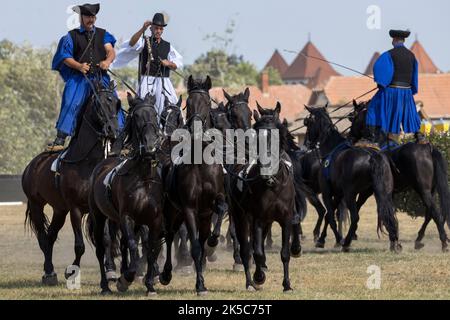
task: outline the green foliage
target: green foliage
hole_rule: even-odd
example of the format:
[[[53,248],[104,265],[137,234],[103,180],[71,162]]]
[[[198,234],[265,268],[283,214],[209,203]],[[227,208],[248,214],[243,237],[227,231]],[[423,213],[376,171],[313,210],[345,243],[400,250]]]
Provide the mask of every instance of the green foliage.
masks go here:
[[[0,143],[0,174],[20,174],[31,159],[42,150],[45,145],[55,134],[54,126],[60,107],[63,83],[58,74],[50,69],[53,47],[49,49],[35,49],[28,45],[19,46],[5,40],[0,42],[0,124],[1,128]]]
[[[267,72],[268,72],[269,78],[269,84],[272,85],[282,85],[283,83],[281,76],[278,70],[272,67],[269,67],[264,70]]]
[[[425,214],[425,208],[418,194],[414,190],[408,189],[403,192],[397,193],[394,197],[394,202],[397,210],[404,212],[413,217],[424,216]],[[433,145],[436,148],[442,153],[444,157],[447,161],[450,168],[450,133],[443,134],[439,134],[435,133],[427,137]],[[439,207],[438,197],[436,194],[435,198],[437,206]]]

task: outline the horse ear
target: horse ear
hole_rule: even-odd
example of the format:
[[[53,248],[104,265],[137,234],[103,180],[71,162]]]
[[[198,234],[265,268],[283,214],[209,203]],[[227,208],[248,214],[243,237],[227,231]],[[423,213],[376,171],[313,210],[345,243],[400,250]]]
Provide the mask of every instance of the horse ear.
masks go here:
[[[354,108],[358,108],[359,106],[355,99],[353,99],[353,104]]]
[[[206,78],[204,85],[205,83],[205,88],[208,92],[212,87],[212,82],[210,77],[209,74]]]
[[[248,103],[250,95],[250,91],[248,87],[247,87],[244,92],[244,98]]]
[[[263,114],[265,110],[264,111],[264,107],[263,109],[259,104],[257,100],[256,102],[257,108],[259,113],[262,114]]]
[[[226,110],[225,104],[222,102],[221,101],[218,105],[218,108],[217,109],[221,111],[225,112]]]
[[[134,99],[131,93],[129,92],[127,92],[127,99],[129,106],[132,106],[133,104]]]
[[[284,118],[282,123],[284,127],[285,125],[286,129],[288,126],[288,122],[286,118]]]
[[[304,105],[306,110],[310,113],[312,113],[312,108],[311,108],[306,105]]]
[[[276,105],[275,112],[279,114],[281,113],[281,105],[279,101],[278,101]]]
[[[329,104],[329,102],[327,102],[324,108],[327,109]]]
[[[192,89],[194,85],[194,81],[192,75],[190,75],[188,79],[187,86],[188,91]]]
[[[182,95],[180,95],[179,99],[176,105],[179,107],[177,108],[181,108],[183,99],[182,100]]]
[[[260,119],[260,115],[257,110],[253,110],[253,117],[255,121],[258,121]]]
[[[230,102],[232,102],[232,98],[223,88],[223,93],[225,98]]]

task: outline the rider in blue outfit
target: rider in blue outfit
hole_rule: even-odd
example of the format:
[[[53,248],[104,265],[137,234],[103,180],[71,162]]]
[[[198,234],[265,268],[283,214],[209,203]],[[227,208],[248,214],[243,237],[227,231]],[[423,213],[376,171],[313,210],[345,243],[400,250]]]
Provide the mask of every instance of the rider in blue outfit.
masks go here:
[[[417,111],[413,95],[417,94],[418,90],[418,63],[413,53],[404,46],[405,39],[409,37],[411,31],[391,30],[390,35],[393,39],[392,43],[394,48],[382,54],[376,62],[374,66],[374,77],[379,89],[377,93],[373,98],[369,106],[366,121],[370,142],[375,143],[379,141],[379,135],[386,136],[390,134],[398,134],[402,131],[405,133],[415,133],[417,143],[426,143],[425,137],[420,132],[420,127],[421,121]]]
[[[85,4],[73,8],[74,11],[80,14],[80,27],[71,31],[60,39],[58,47],[52,62],[52,69],[58,71],[65,82],[60,113],[56,124],[57,132],[57,136],[55,140],[47,146],[47,151],[59,151],[63,149],[66,137],[73,136],[80,110],[92,94],[92,90],[85,76],[92,80],[100,78],[103,85],[109,86],[110,78],[106,71],[115,58],[115,52],[114,47],[116,40],[113,35],[105,30],[95,26],[96,16],[100,9],[100,5]],[[118,116],[119,122],[119,126],[123,127],[125,117],[121,109]]]

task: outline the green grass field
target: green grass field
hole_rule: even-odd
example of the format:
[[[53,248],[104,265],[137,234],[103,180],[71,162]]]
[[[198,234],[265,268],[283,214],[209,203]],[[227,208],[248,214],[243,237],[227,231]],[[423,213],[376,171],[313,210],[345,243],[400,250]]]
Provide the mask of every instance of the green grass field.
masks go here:
[[[294,291],[285,295],[282,291],[282,266],[279,254],[280,239],[278,226],[274,230],[275,249],[267,254],[269,271],[263,290],[253,293],[245,291],[245,278],[243,272],[232,272],[232,254],[221,247],[218,252],[218,262],[208,264],[205,274],[205,280],[209,293],[206,297],[198,298],[195,293],[195,275],[183,275],[174,273],[172,283],[166,287],[157,285],[158,295],[151,299],[417,299],[450,299],[450,254],[442,253],[435,225],[431,223],[424,241],[427,246],[417,253],[414,249],[414,241],[423,219],[412,219],[404,214],[398,214],[400,226],[400,238],[403,245],[403,253],[398,255],[388,252],[389,242],[386,236],[379,239],[376,232],[376,219],[374,202],[372,198],[362,210],[358,233],[359,241],[354,242],[351,253],[343,253],[333,248],[334,240],[329,236],[325,250],[315,249],[312,240],[312,230],[317,214],[310,208],[308,216],[303,226],[306,237],[302,244],[304,253],[299,259],[291,259],[290,270],[291,281]],[[65,267],[73,261],[73,236],[69,218],[60,234],[54,250],[54,258],[55,270],[58,274],[59,285],[55,287],[45,287],[41,285],[43,258],[35,237],[24,230],[24,205],[14,207],[0,207],[0,299],[105,299],[99,295],[99,276],[98,267],[93,248],[88,244],[82,261],[81,278],[82,289],[74,291],[67,289],[63,275]],[[145,287],[139,282],[135,282],[125,294],[118,294],[114,284],[110,286],[115,293],[106,299],[149,299],[145,295]],[[368,278],[367,268],[372,265],[381,267],[381,289],[370,290],[365,286]]]

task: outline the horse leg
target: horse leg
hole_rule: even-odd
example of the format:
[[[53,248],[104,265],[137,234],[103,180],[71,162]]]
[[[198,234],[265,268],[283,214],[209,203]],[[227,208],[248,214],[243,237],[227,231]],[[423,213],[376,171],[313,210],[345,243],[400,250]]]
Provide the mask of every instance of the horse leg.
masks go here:
[[[344,227],[347,215],[348,215],[348,209],[343,201],[341,201],[338,206],[337,212],[338,222],[338,231],[341,236],[344,234]]]
[[[85,247],[83,238],[82,229],[81,222],[82,224],[82,211],[78,208],[72,208],[70,211],[70,217],[73,231],[75,238],[74,247],[75,255],[75,259],[72,264],[73,265],[80,267],[81,258],[85,251]],[[66,280],[71,274],[66,270],[65,274]]]
[[[320,236],[320,229],[326,213],[326,210],[322,204],[317,196],[316,195],[313,197],[309,197],[308,199],[312,205],[313,205],[316,210],[318,215],[318,219],[315,226],[313,231],[314,241],[316,243]]]
[[[111,220],[107,220],[105,224],[105,229],[104,234],[103,241],[105,248],[105,265],[106,275],[109,281],[115,282],[117,279],[116,270],[116,266],[114,260],[114,255],[115,251],[114,242],[116,238],[117,229],[115,231],[116,226],[114,224]]]
[[[159,278],[160,283],[165,286],[169,284],[170,284],[172,277],[172,245],[174,238],[174,234],[173,230],[169,230],[171,231],[167,231],[165,238],[166,242],[166,259],[162,273],[160,273]]]
[[[266,240],[266,245],[269,251],[270,250],[273,248],[272,230],[272,223],[270,223],[268,227],[268,231],[265,238]]]
[[[335,212],[338,205],[341,199],[336,198],[332,199],[331,195],[329,195],[327,191],[323,193],[323,198],[326,209],[326,222],[323,230],[321,235],[316,243],[316,248],[324,248],[326,236],[327,236],[327,227],[329,224],[335,234],[336,242],[336,247],[340,245],[341,240],[341,236],[338,231],[335,219]]]
[[[240,255],[244,268],[246,280],[246,289],[249,291],[253,291],[257,290],[257,287],[253,281],[250,274],[250,259],[251,259],[250,255],[249,232],[249,225],[248,221],[245,217],[234,215],[233,218],[235,222],[236,235],[239,243]],[[245,213],[241,211],[237,213],[240,215],[244,215]]]
[[[208,239],[207,244],[209,248],[215,248],[218,244],[218,240],[220,236],[220,232],[224,216],[228,213],[228,205],[223,195],[219,195],[216,200],[215,203],[215,213],[217,214],[217,218],[213,231],[211,235]],[[208,256],[210,256],[215,252],[212,249],[212,253],[208,253]]]
[[[283,279],[283,291],[286,292],[292,291],[289,276],[289,266],[290,258],[289,245],[291,229],[292,227],[291,222],[289,219],[280,224],[282,231],[282,246],[280,254],[283,265],[284,276]]]
[[[127,291],[129,287],[134,280],[136,275],[138,260],[139,259],[137,242],[136,241],[134,231],[134,223],[130,217],[125,213],[121,219],[120,226],[122,231],[122,235],[125,239],[125,242],[130,254],[130,263],[127,270],[122,274],[117,282],[117,287],[118,291],[123,292]]]
[[[234,262],[233,267],[233,271],[241,271],[243,270],[243,266],[242,261],[240,254],[240,249],[238,239],[236,234],[236,230],[234,220],[230,214],[229,216],[229,228],[230,236],[232,240],[233,250],[233,256]]]
[[[158,258],[159,254],[161,250],[161,241],[160,230],[162,230],[161,218],[158,223],[152,226],[148,233],[146,239],[148,242],[147,244],[148,252],[146,256],[147,258],[147,273],[145,277],[145,285],[147,288],[147,296],[156,295],[156,291],[154,288],[154,280],[158,273],[157,264],[156,262]]]
[[[421,193],[421,197],[424,204],[428,213],[426,215],[431,216],[437,227],[442,245],[442,252],[448,252],[447,235],[444,226],[444,220],[438,211],[434,202],[431,192],[424,191]],[[423,234],[426,231],[424,230]]]
[[[265,272],[264,274],[263,267],[265,266],[266,262],[265,256],[263,248],[264,247],[263,228],[259,220],[254,220],[252,224],[253,230],[252,234],[253,236],[253,255],[256,267],[253,277],[253,280],[256,285],[261,286],[263,285],[266,279]]]
[[[349,252],[350,250],[350,246],[357,229],[357,227],[359,220],[359,216],[357,208],[356,199],[356,195],[348,195],[345,201],[350,212],[350,219],[351,221],[347,236],[346,237],[344,241],[343,246],[342,248],[343,252]]]
[[[177,264],[176,269],[186,269],[191,267],[192,263],[192,259],[188,244],[188,239],[189,237],[187,228],[185,223],[182,223],[180,227],[178,228],[177,237],[180,240],[176,242],[179,244],[178,249],[176,255]]]
[[[369,197],[373,195],[373,194],[372,190],[362,191],[358,196],[358,198],[356,203],[358,216],[359,216],[359,214],[360,210],[369,198]],[[358,237],[355,229],[355,232],[352,240],[358,240]]]
[[[52,219],[47,231],[47,244],[44,253],[45,259],[44,266],[44,270],[45,274],[43,275],[42,280],[43,284],[52,286],[58,284],[57,275],[54,271],[54,267],[52,262],[53,248],[58,236],[59,231],[60,231],[64,224],[68,211],[54,209]]]
[[[207,293],[207,289],[204,285],[204,281],[202,273],[202,263],[203,249],[201,246],[198,235],[198,229],[196,221],[196,217],[193,209],[189,208],[185,208],[185,219],[186,225],[191,243],[191,255],[195,265],[196,273],[196,291],[198,295],[202,295]],[[210,225],[208,225],[208,230],[210,230]]]
[[[432,219],[431,215],[429,214],[428,210],[426,210],[425,215],[425,219],[423,224],[421,228],[418,233],[418,236],[415,242],[415,249],[418,250],[422,249],[424,246],[423,242],[422,244],[423,237],[424,239],[426,229],[428,225]]]
[[[125,273],[129,266],[128,252],[127,243],[126,237],[122,234],[121,238],[120,239],[120,243],[121,261],[121,265],[120,272],[121,274]]]
[[[292,241],[290,249],[290,253],[292,257],[296,258],[300,257],[302,249],[301,248],[300,238],[301,234],[301,224],[300,223],[291,225],[292,227]]]
[[[106,275],[105,264],[104,265],[105,257],[105,248],[103,240],[106,221],[106,218],[99,210],[95,205],[93,201],[90,201],[90,212],[89,214],[93,215],[94,225],[93,235],[94,241],[96,245],[96,256],[99,264],[101,279],[100,281],[101,293],[103,295],[111,294],[113,292],[109,289],[108,280]]]

